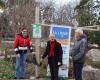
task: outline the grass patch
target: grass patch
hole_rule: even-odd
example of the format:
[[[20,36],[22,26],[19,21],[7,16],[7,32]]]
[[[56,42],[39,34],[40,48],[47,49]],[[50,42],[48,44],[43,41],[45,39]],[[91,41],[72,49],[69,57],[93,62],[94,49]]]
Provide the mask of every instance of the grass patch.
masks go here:
[[[0,60],[0,79],[14,79],[15,77],[14,70],[15,72],[15,67],[10,64],[12,64],[9,59],[6,60],[5,58],[4,60]]]
[[[0,74],[0,79],[14,79],[15,78],[15,74]]]
[[[46,77],[47,69],[47,59],[45,59],[42,63],[41,67],[40,68],[39,75],[42,77]]]

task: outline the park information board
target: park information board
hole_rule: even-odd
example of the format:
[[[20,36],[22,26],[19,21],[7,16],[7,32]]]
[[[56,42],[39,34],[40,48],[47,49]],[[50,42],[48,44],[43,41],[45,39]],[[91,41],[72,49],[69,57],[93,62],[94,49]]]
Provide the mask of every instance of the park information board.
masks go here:
[[[54,34],[56,39],[59,43],[61,43],[63,51],[63,65],[60,67],[59,72],[59,77],[63,77],[68,78],[68,71],[69,61],[69,57],[70,45],[71,31],[71,27],[69,26],[55,25],[51,25],[50,34]],[[50,74],[50,72],[48,71],[50,71],[48,66],[47,71],[47,76],[51,75]]]
[[[42,34],[41,33],[41,25],[39,24],[32,24],[33,32],[33,38],[41,38]]]

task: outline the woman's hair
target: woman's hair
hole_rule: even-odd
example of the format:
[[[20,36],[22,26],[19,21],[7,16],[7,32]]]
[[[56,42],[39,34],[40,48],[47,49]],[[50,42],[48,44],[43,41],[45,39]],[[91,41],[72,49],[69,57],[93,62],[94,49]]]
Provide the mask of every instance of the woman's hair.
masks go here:
[[[25,30],[29,30],[25,27],[24,26],[21,30],[21,31]]]

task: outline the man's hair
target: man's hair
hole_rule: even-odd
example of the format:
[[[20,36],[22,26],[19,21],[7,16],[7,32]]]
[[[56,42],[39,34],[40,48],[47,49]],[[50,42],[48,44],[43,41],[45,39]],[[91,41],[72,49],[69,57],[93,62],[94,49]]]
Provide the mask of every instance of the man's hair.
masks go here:
[[[79,33],[82,34],[83,34],[83,30],[79,28],[74,31]]]
[[[55,35],[54,34],[50,34],[49,37],[54,37],[55,39]]]

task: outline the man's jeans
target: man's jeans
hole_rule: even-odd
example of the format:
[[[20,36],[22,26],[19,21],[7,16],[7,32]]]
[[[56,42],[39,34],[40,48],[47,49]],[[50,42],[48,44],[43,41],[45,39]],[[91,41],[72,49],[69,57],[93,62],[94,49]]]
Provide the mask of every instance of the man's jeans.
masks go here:
[[[82,72],[83,64],[85,63],[78,63],[74,62],[73,64],[74,70],[74,74],[75,80],[82,80]]]
[[[16,78],[21,78],[19,77],[25,78],[26,76],[26,53],[23,51],[20,56],[21,57],[17,57],[16,55]]]

